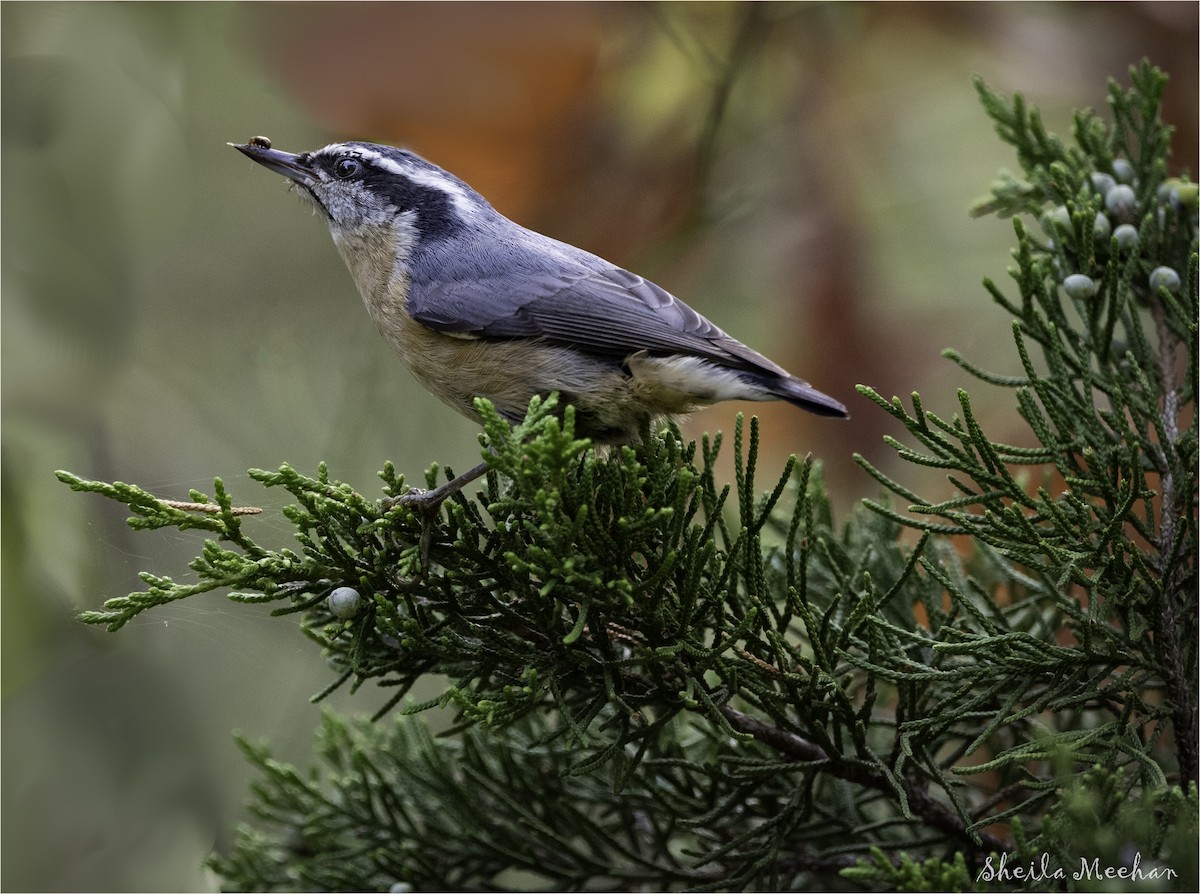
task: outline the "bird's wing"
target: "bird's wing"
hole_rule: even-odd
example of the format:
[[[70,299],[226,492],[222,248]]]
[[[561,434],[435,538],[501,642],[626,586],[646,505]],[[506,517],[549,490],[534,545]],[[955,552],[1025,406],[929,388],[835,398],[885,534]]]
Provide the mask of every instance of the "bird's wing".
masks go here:
[[[734,339],[677,298],[650,281],[572,248],[576,254],[560,254],[553,264],[520,262],[531,257],[519,252],[497,264],[478,258],[468,266],[439,265],[432,276],[413,275],[407,307],[415,321],[436,330],[485,338],[538,338],[619,362],[634,352],[696,355],[733,368],[784,376],[788,375],[781,367]]]

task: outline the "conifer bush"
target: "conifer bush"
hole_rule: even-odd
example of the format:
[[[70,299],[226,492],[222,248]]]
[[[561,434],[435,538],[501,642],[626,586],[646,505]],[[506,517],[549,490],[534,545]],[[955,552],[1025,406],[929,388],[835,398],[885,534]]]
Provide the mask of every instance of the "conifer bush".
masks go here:
[[[1019,445],[993,440],[960,390],[949,415],[860,386],[860,392],[904,428],[890,443],[907,462],[945,470],[950,495],[924,497],[860,458],[867,487],[887,491],[836,524],[811,457],[768,474],[758,467],[756,420],[733,429],[734,482],[724,485],[713,471],[722,436],[685,444],[676,428],[645,432],[641,445],[599,453],[574,435],[572,408],[535,399],[523,424],[511,426],[480,400],[488,478],[479,495],[455,494],[434,520],[385,499],[405,490],[404,478],[388,465],[379,498],[334,480],[323,465],[310,477],[288,466],[250,473],[263,486],[287,490],[296,546],[266,550],[220,481],[187,504],[164,501],[135,486],[59,475],[68,485],[128,504],[133,528],[199,529],[207,536],[187,583],[143,573],[146,588],[80,617],[115,630],[153,606],[222,589],[235,601],[277,603],[334,669],[328,689],[376,684],[392,695],[373,719],[323,715],[314,770],[304,772],[273,760],[268,745],[238,740],[260,775],[250,798],[253,820],[212,864],[230,889],[248,890],[996,890],[1097,889],[1196,890],[1197,780],[1197,185],[1167,176],[1170,130],[1157,116],[1166,76],[1143,62],[1126,89],[1109,84],[1110,119],[1078,112],[1070,146],[1046,131],[1035,109],[976,84],[986,112],[1017,155],[1020,174],[1003,173],[977,211],[1012,217],[1016,240],[1011,284],[984,282],[1015,347],[1013,369],[991,373],[948,351],[982,386],[1008,389],[1027,434]],[[421,715],[451,716],[449,730],[432,736]],[[419,680],[441,691],[419,704],[409,695]]]

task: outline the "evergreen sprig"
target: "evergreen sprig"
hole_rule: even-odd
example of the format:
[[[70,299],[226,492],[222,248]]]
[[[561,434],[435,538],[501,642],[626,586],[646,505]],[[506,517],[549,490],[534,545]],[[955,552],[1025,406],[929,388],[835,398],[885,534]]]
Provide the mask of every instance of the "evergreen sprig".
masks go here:
[[[1046,135],[1034,110],[976,84],[1001,136],[1015,146],[1026,175],[1020,190],[1005,181],[995,187],[990,209],[1039,217],[1048,238],[1040,239],[1015,218],[1018,301],[985,281],[992,298],[1016,318],[1012,329],[1023,376],[1002,377],[980,371],[953,352],[946,353],[983,381],[1016,389],[1018,411],[1029,427],[1029,446],[1000,445],[984,434],[965,391],[959,391],[959,412],[947,421],[926,410],[914,394],[911,411],[865,387],[859,390],[901,422],[923,449],[891,442],[907,461],[949,470],[956,496],[934,502],[921,500],[859,457],[871,475],[911,503],[908,517],[873,502],[875,510],[922,531],[970,535],[980,550],[1011,564],[1023,581],[1010,611],[1025,613],[1036,604],[1034,625],[1022,632],[1031,663],[998,680],[1023,715],[1055,707],[1091,719],[1090,729],[1056,732],[1035,748],[1067,747],[1082,764],[1089,749],[1137,762],[1152,785],[1163,771],[1145,759],[1145,746],[1173,726],[1182,779],[1195,779],[1196,631],[1195,571],[1197,430],[1195,421],[1197,300],[1195,188],[1166,176],[1170,130],[1156,116],[1166,76],[1146,64],[1133,68],[1128,92],[1110,84],[1111,127],[1084,111],[1075,117],[1075,148]],[[1024,743],[983,765],[988,770],[1033,753]],[[964,640],[965,653],[980,660],[994,639]],[[1137,228],[1126,242],[1114,230],[1123,223]],[[1165,688],[1166,702],[1142,694]],[[1042,364],[1034,363],[1030,342],[1040,347]],[[1064,691],[1063,679],[1078,680],[1075,692]]]

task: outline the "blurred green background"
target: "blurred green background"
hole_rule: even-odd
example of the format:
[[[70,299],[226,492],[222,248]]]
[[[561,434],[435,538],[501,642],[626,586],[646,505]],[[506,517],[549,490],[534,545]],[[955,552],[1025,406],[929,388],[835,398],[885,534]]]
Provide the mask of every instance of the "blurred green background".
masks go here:
[[[57,484],[54,469],[133,482],[180,500],[221,474],[237,501],[269,510],[249,525],[258,539],[283,546],[291,535],[272,514],[283,501],[249,481],[244,470],[288,462],[309,473],[324,459],[334,476],[370,492],[386,459],[416,479],[433,460],[462,469],[477,461],[476,427],[420,390],[375,332],[322,224],[275,178],[224,145],[261,133],[292,152],[351,137],[406,144],[465,178],[512,218],[652,277],[732,333],[850,405],[854,419],[843,425],[775,405],[719,405],[689,419],[688,434],[730,429],[739,408],[764,419],[764,479],[792,451],[820,456],[840,512],[879,490],[850,460],[855,450],[893,469],[882,434],[899,432],[852,388],[863,381],[888,394],[921,390],[929,408],[948,415],[965,376],[937,352],[951,345],[987,368],[1013,370],[1006,320],[979,286],[984,275],[1004,281],[1012,232],[1006,221],[967,219],[966,208],[1013,157],[994,137],[969,84],[974,73],[1005,92],[1023,91],[1065,135],[1071,107],[1104,104],[1104,80],[1145,55],[1172,74],[1167,117],[1179,127],[1178,166],[1196,169],[1196,4],[227,4],[3,3],[3,264],[3,889],[10,890],[210,890],[202,859],[230,837],[250,775],[230,741],[231,728],[272,739],[279,757],[306,764],[319,709],[307,700],[330,680],[320,658],[292,624],[212,595],[154,612],[115,637],[73,622],[73,613],[139,587],[139,570],[182,576],[201,539],[170,533],[130,534],[120,509]],[[1021,441],[1009,395],[973,388],[992,436]],[[378,691],[332,699],[340,710],[372,711],[384,701]],[[918,485],[937,496],[936,474]]]

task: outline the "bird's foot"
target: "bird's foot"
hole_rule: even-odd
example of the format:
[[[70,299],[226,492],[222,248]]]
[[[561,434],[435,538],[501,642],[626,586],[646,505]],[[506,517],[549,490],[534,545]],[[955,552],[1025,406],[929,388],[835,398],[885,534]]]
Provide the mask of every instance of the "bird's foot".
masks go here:
[[[429,567],[429,555],[436,518],[444,501],[472,481],[482,476],[488,469],[487,463],[482,463],[477,466],[441,485],[429,490],[413,488],[398,496],[384,498],[381,502],[381,509],[386,512],[398,505],[408,506],[420,512],[422,519],[422,531],[419,544],[420,552],[420,571],[417,579],[423,577]]]

